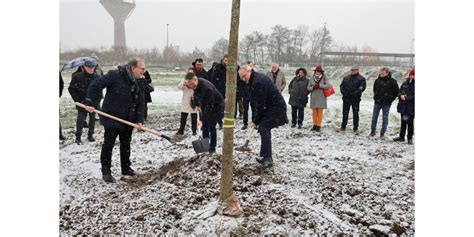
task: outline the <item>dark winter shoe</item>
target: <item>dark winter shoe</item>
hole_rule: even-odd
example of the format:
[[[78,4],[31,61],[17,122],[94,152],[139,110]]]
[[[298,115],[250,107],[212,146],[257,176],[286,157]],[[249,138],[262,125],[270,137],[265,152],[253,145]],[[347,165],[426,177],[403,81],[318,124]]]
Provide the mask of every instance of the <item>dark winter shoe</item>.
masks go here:
[[[94,135],[89,135],[87,139],[88,139],[89,142],[95,142],[96,141],[94,137],[92,136]]]
[[[122,171],[122,175],[135,176],[136,174],[134,170],[130,168],[127,169],[123,170]]]
[[[321,127],[320,126],[316,126],[316,131],[319,132],[321,131]]]
[[[196,131],[193,131],[192,134],[194,136],[197,134]]]
[[[214,149],[209,149],[209,154],[212,155],[216,153],[216,150]]]
[[[60,134],[59,139],[62,140],[66,140],[66,137],[62,134]]]
[[[273,167],[273,162],[269,159],[264,159],[263,164],[262,162],[260,167],[261,171],[264,171],[272,167]]]
[[[241,129],[241,130],[245,130],[249,127],[247,125],[243,125]]]
[[[393,141],[398,142],[403,142],[406,140],[402,137],[396,137],[398,138],[394,138]]]
[[[336,128],[336,132],[345,132],[346,129],[344,128]]]
[[[360,131],[357,129],[353,129],[354,134],[356,135],[360,135]]]
[[[81,137],[76,137],[75,142],[75,143],[79,145],[82,144]]]
[[[380,139],[385,140],[385,138],[384,133],[381,133],[380,135]]]
[[[296,124],[292,124],[291,127],[291,128],[295,128],[296,126]]]
[[[256,158],[256,161],[260,164],[264,163],[263,162],[263,157],[262,159]]]
[[[410,145],[413,145],[413,140],[412,139],[408,139],[408,142],[406,142]]]
[[[315,125],[313,125],[311,129],[311,131],[317,131],[317,128],[319,128]]]
[[[373,137],[374,137],[376,133],[374,132],[376,131],[371,131],[370,136]]]
[[[179,135],[183,135],[184,133],[184,131],[182,130],[178,130],[176,134]]]
[[[102,177],[105,182],[108,183],[116,183],[116,180],[115,179],[112,175],[108,174],[104,174]]]
[[[298,129],[301,129],[302,128],[302,124],[298,124]]]

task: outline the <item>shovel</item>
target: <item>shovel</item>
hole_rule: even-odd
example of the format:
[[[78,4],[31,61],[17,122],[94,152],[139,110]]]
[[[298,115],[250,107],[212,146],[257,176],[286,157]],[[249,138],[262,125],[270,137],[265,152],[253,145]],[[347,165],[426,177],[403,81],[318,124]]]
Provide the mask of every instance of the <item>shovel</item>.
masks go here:
[[[251,150],[252,149],[248,147],[249,142],[254,130],[254,129],[255,128],[251,127],[248,133],[247,139],[244,144],[243,146],[235,148],[235,150],[244,152],[247,151],[245,152],[250,152]]]
[[[100,115],[104,116],[117,121],[128,125],[134,127],[137,125],[135,124],[130,122],[108,114],[104,112],[100,111],[96,109],[95,112]],[[149,128],[143,127],[142,126],[142,130],[156,135],[167,140],[171,142],[171,138],[168,136],[161,134],[157,131]],[[85,109],[86,107],[85,105],[78,102],[75,102],[76,105]]]
[[[197,131],[199,135],[199,139],[192,142],[192,145],[194,150],[197,154],[199,153],[208,152],[209,150],[209,138],[202,138],[201,126],[197,126],[198,131]],[[198,110],[197,115],[197,120],[200,121],[200,115],[199,117],[200,112]]]

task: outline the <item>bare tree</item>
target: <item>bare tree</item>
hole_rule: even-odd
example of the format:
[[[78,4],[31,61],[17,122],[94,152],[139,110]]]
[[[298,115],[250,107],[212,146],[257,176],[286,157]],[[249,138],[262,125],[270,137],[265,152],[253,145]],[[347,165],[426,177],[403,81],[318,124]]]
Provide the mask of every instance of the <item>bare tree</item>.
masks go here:
[[[223,154],[221,160],[221,165],[222,169],[221,174],[220,192],[219,201],[220,205],[218,210],[220,214],[235,216],[240,215],[242,211],[240,207],[238,199],[233,190],[233,154],[234,122],[233,113],[235,109],[237,76],[237,63],[238,41],[240,10],[240,0],[233,0],[232,2],[230,39],[227,72],[226,70],[227,84],[231,86],[226,91],[226,98],[224,118],[224,135]]]
[[[272,28],[272,32],[269,38],[269,50],[272,57],[272,61],[274,61],[278,62],[282,60],[285,53],[284,47],[286,46],[290,39],[290,36],[291,32],[289,28],[281,25],[277,25]]]
[[[227,52],[229,45],[229,41],[223,37],[215,42],[211,49],[211,55],[210,55],[212,60],[217,61],[221,59],[222,59],[223,55],[225,55]]]

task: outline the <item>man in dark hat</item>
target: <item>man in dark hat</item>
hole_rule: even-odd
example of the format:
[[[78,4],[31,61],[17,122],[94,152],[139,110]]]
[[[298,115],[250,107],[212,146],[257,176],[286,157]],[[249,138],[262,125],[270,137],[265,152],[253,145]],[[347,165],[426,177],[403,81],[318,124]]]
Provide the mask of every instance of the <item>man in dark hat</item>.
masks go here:
[[[263,171],[273,166],[271,135],[271,129],[288,123],[286,103],[278,88],[269,77],[263,74],[253,71],[251,67],[247,65],[243,65],[238,72],[240,77],[245,83],[250,84],[250,95],[256,107],[256,115],[252,122],[251,127],[258,128],[261,138],[260,156],[264,159],[256,159],[261,164],[260,168]]]
[[[198,110],[201,110],[202,114],[200,117],[200,121],[197,122],[199,127],[202,125],[203,138],[210,138],[210,143],[209,150],[210,154],[216,153],[216,145],[217,139],[216,124],[223,119],[224,111],[224,98],[214,85],[205,79],[199,78],[193,73],[187,73],[185,77],[185,81],[184,86],[190,89],[193,89],[195,97],[199,106]]]
[[[68,90],[71,95],[72,99],[76,102],[85,103],[87,91],[91,83],[95,80],[99,79],[99,75],[93,72],[96,66],[96,62],[87,59],[82,67],[82,71],[74,74],[69,85]],[[80,107],[75,106],[78,112],[76,122],[76,138],[75,142],[78,144],[82,144],[81,137],[85,119],[87,114],[87,111]],[[94,137],[93,137],[95,125],[95,114],[90,112],[89,116],[88,131],[88,140],[91,142],[95,141]],[[98,109],[99,104],[98,102],[92,105]]]
[[[102,108],[103,112],[133,123],[135,123],[135,128],[141,130],[144,119],[144,94],[137,82],[137,79],[143,77],[145,70],[145,63],[143,59],[136,58],[129,61],[127,65],[118,66],[118,69],[110,71],[105,75],[91,84],[88,90],[86,101],[87,111],[94,112],[95,108],[90,105],[95,105],[100,98],[100,92],[105,88],[107,88]],[[101,123],[104,127],[104,141],[101,152],[102,177],[105,182],[112,183],[116,182],[115,178],[111,175],[111,164],[112,152],[117,136],[119,136],[120,142],[120,153],[121,169],[122,175],[135,176],[135,172],[131,167],[130,157],[131,151],[130,145],[133,128],[129,126],[101,115],[100,119]]]

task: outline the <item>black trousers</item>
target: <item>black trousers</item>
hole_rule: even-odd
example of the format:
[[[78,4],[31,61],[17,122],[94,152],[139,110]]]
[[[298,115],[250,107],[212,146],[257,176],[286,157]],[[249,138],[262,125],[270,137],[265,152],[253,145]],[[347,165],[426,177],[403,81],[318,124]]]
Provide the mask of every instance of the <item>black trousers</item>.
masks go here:
[[[405,115],[401,114],[401,124],[400,133],[400,137],[404,138],[406,133],[407,128],[408,126],[408,132],[407,136],[408,140],[411,140],[413,136],[414,132],[414,116],[410,115]]]
[[[131,152],[130,145],[133,128],[128,126],[122,129],[109,127],[104,127],[105,130],[104,135],[104,141],[101,152],[101,157],[100,155],[102,170],[102,174],[111,174],[111,164],[112,152],[117,136],[119,136],[120,144],[120,155],[121,167],[122,171],[126,170],[131,166],[130,157]]]
[[[361,98],[343,98],[343,120],[341,126],[341,128],[345,129],[347,125],[348,121],[350,107],[352,107],[353,117],[353,130],[357,130],[359,125],[359,110]]]
[[[76,137],[81,137],[85,119],[86,119],[87,114],[89,114],[88,133],[89,137],[90,136],[94,134],[95,122],[95,113],[88,113],[86,110],[82,109],[78,109],[78,113],[76,123],[76,134],[75,132]]]
[[[144,120],[148,120],[147,119],[148,112],[147,103],[144,103]]]
[[[248,118],[249,106],[251,107],[252,115],[252,122],[255,118],[256,111],[255,113],[256,108],[249,98],[243,97],[243,123],[244,125],[248,125]]]
[[[303,124],[304,116],[304,107],[292,106],[291,105],[292,111],[292,125],[296,125],[297,122],[300,126],[301,125]]]
[[[180,127],[178,131],[179,134],[183,134],[186,125],[188,113],[181,112]],[[197,128],[197,114],[195,113],[191,113],[191,122],[192,132],[195,133]]]
[[[243,116],[243,97],[239,95],[237,95],[236,98],[236,103],[235,108],[234,119],[237,118],[237,113],[238,113],[240,118],[241,117]]]

